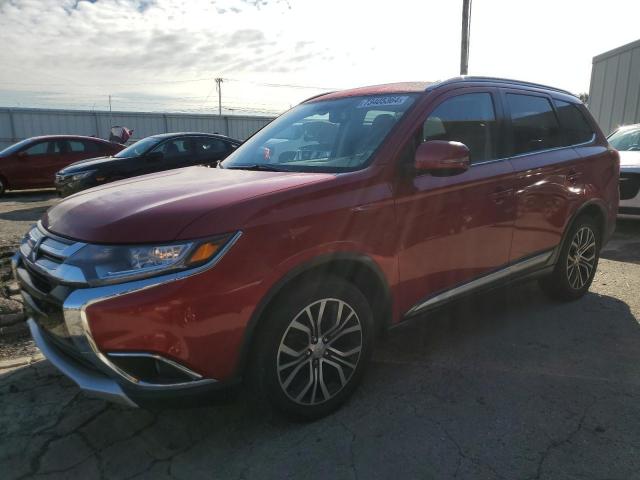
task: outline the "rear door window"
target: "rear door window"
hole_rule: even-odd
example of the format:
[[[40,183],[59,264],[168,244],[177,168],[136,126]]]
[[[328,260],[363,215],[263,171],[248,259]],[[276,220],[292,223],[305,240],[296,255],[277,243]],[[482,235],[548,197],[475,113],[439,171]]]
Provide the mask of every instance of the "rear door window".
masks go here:
[[[512,146],[514,155],[529,153],[563,146],[562,133],[554,111],[548,98],[540,96],[507,93],[506,97],[511,120],[512,132]]]
[[[37,155],[41,155],[49,153],[50,142],[43,142],[37,143],[29,147],[24,150],[26,154],[30,156]]]
[[[584,143],[590,141],[593,137],[595,133],[583,114],[577,106],[568,102],[555,99],[554,100],[563,132],[566,145],[574,145]]]
[[[71,140],[67,142],[67,143],[69,147],[69,151],[75,153],[83,153],[86,151],[84,142],[73,140]]]
[[[85,151],[88,153],[99,153],[106,149],[102,143],[91,141],[84,141],[85,147]]]
[[[194,139],[195,145],[195,151],[198,156],[207,158],[212,157],[218,158],[227,153],[229,149],[227,143],[220,139],[204,137],[197,137]]]
[[[182,137],[169,140],[161,144],[152,150],[155,152],[162,152],[164,159],[169,161],[182,160],[189,157],[193,154],[191,138],[187,137]]]
[[[444,101],[430,113],[423,125],[423,142],[434,140],[457,141],[466,145],[470,152],[470,162],[475,163],[497,159],[497,121],[493,101],[490,93],[479,92],[455,96]]]

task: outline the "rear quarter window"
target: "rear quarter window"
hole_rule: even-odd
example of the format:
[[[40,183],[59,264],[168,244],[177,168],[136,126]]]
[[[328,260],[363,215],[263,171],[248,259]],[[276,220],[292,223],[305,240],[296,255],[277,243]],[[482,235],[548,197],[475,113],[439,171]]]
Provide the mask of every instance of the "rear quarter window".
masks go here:
[[[566,145],[574,145],[587,142],[591,140],[595,133],[584,115],[576,105],[558,99],[554,100],[565,139]]]

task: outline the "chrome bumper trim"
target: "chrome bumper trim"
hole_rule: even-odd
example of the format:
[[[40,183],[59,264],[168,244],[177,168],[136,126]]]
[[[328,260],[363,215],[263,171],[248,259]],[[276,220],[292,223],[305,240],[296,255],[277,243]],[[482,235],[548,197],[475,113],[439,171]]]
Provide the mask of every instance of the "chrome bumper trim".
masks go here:
[[[124,283],[91,288],[78,289],[71,292],[62,305],[63,318],[67,331],[76,351],[90,363],[94,365],[99,372],[94,372],[57,351],[41,333],[41,327],[31,318],[29,325],[34,339],[46,357],[61,371],[77,383],[81,388],[104,398],[122,402],[117,397],[124,394],[121,386],[130,387],[136,392],[189,389],[218,383],[218,379],[206,378],[183,365],[155,353],[140,352],[126,353],[130,356],[151,356],[183,371],[192,380],[173,383],[152,383],[139,380],[117,366],[109,357],[119,355],[114,352],[103,353],[97,346],[89,326],[86,310],[89,306],[102,301],[176,281],[201,272],[210,267],[220,259],[216,258],[213,262],[196,269]],[[12,259],[11,265],[14,272],[14,278],[19,279],[18,270],[23,259],[19,251]],[[241,236],[239,231],[229,243],[234,243]],[[30,295],[23,289],[22,294],[29,299]],[[36,305],[33,310],[36,314],[39,310]],[[126,404],[135,405],[130,399]]]
[[[38,347],[45,356],[56,368],[73,381],[83,390],[91,395],[113,402],[120,403],[132,407],[139,407],[124,392],[121,387],[116,381],[109,377],[93,371],[73,361],[68,359],[47,341],[43,335],[40,328],[32,318],[29,318],[27,322],[34,340]]]
[[[156,389],[163,390],[198,386],[217,383],[216,379],[204,378],[199,374],[171,360],[161,357],[164,361],[185,371],[193,380],[189,382],[184,382],[172,384],[155,384],[141,381],[125,372],[111,361],[108,356],[101,352],[94,341],[87,316],[86,309],[93,304],[113,298],[132,293],[137,292],[183,279],[203,272],[213,267],[237,241],[243,233],[239,230],[211,261],[201,267],[144,279],[117,284],[75,290],[65,300],[63,306],[64,320],[68,331],[76,347],[81,353],[93,356],[100,367],[108,369],[108,373],[115,374],[123,380],[135,386],[150,390]]]
[[[154,354],[145,352],[115,352],[107,354],[110,358],[150,358],[166,364],[180,371],[189,377],[194,381],[203,379],[202,375],[199,374],[179,363],[166,358],[158,354]]]
[[[63,305],[63,312],[64,320],[71,338],[79,352],[93,359],[92,361],[107,374],[114,375],[135,387],[146,390],[168,390],[182,388],[187,388],[217,383],[217,379],[204,378],[199,374],[173,361],[156,354],[149,354],[175,366],[188,373],[193,381],[167,384],[144,382],[131,375],[113,363],[109,357],[115,353],[104,354],[98,347],[93,337],[87,316],[86,309],[92,305],[108,299],[154,287],[177,279],[175,273],[161,277],[157,277],[120,284],[91,288],[75,290],[68,296]]]

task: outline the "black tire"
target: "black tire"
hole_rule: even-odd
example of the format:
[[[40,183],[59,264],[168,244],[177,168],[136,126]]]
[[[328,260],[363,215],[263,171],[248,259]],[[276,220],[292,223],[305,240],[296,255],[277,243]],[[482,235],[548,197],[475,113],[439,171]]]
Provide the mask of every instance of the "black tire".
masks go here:
[[[554,270],[550,275],[539,280],[539,284],[544,292],[553,299],[563,301],[572,301],[580,298],[588,291],[596,272],[599,259],[601,244],[601,232],[599,226],[592,217],[582,216],[577,219],[571,227],[559,254]]]
[[[328,415],[344,403],[354,392],[362,378],[373,349],[374,332],[373,317],[369,304],[363,294],[352,284],[334,276],[324,276],[315,280],[291,285],[292,292],[284,292],[263,319],[254,346],[255,350],[252,362],[250,380],[258,402],[265,398],[280,412],[292,418],[304,420],[312,420]],[[316,335],[311,317],[320,318],[320,336]],[[347,356],[338,356],[335,352],[348,353],[361,349]],[[321,307],[324,314],[319,315]],[[356,367],[351,369],[347,363]]]
[[[4,195],[4,194],[6,190],[6,185],[4,180],[0,177],[0,196]]]

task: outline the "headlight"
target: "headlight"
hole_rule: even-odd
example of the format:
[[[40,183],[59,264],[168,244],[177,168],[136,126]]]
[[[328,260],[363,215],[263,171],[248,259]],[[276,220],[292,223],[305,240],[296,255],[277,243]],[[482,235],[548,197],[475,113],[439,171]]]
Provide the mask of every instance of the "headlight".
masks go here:
[[[68,177],[69,181],[74,182],[76,182],[85,178],[87,178],[95,173],[95,170],[91,170],[87,171],[71,175],[72,176]]]
[[[86,279],[90,286],[118,283],[167,273],[180,271],[204,265],[221,255],[226,244],[234,238],[239,237],[239,233],[217,237],[212,239],[168,244],[120,246],[116,245],[86,245],[68,259],[65,263],[80,268]]]

